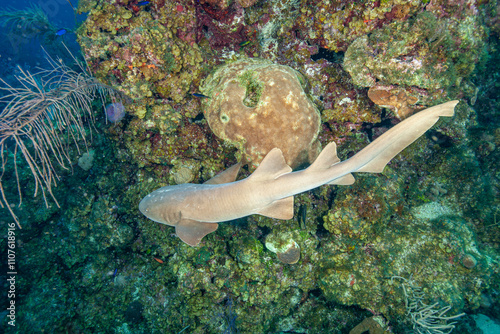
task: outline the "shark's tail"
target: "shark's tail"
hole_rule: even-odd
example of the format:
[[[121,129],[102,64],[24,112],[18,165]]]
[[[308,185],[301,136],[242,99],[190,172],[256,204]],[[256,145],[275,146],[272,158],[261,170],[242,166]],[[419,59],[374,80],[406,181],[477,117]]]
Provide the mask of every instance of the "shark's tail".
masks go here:
[[[366,147],[351,158],[343,162],[350,165],[348,169],[352,172],[359,172],[380,173],[391,159],[416,140],[436,123],[440,116],[450,117],[454,115],[454,107],[460,102],[455,100],[426,109],[406,119],[387,131]],[[315,161],[308,169],[312,171],[320,169],[326,169],[340,162],[336,152],[336,145],[332,142],[326,146]],[[330,182],[329,184],[344,185],[348,185],[354,183],[354,177],[350,173]]]
[[[416,140],[436,123],[440,116],[450,117],[454,115],[454,107],[460,102],[455,100],[448,102],[423,110],[399,123],[387,131],[353,157],[358,159],[360,167],[355,172],[380,173],[391,159]]]

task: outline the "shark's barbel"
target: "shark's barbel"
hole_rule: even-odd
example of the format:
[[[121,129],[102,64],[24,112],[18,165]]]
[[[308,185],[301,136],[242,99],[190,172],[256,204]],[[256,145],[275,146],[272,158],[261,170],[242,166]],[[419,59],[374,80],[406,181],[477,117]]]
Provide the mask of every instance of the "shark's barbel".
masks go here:
[[[303,170],[294,172],[286,163],[281,150],[275,148],[268,153],[253,174],[243,180],[235,181],[241,164],[235,165],[203,184],[185,184],[163,187],[146,196],[139,204],[140,211],[151,220],[175,227],[178,237],[188,244],[194,246],[198,244],[204,236],[216,230],[219,222],[227,221],[254,214],[280,219],[293,219],[293,196],[325,184],[348,185],[355,181],[352,173],[357,172],[380,173],[392,158],[417,139],[437,122],[440,116],[452,117],[458,101],[451,101],[424,110],[406,119],[387,131],[351,158],[341,162],[337,156],[335,142],[330,143],[326,146],[311,166]]]

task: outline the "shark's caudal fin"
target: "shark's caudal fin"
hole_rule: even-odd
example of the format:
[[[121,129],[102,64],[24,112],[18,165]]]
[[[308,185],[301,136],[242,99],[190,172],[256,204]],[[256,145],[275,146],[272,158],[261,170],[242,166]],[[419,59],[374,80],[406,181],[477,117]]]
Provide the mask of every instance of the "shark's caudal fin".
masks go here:
[[[274,148],[267,154],[253,174],[248,178],[249,182],[254,182],[271,181],[284,174],[292,172],[292,168],[287,165],[281,150],[277,148]],[[261,208],[257,213],[272,218],[287,220],[293,218],[293,210],[294,202],[293,195],[289,197],[274,201],[274,202],[264,208]]]
[[[454,115],[454,108],[460,101],[451,101],[421,111],[399,123],[384,133],[374,141],[354,156],[352,157],[353,163],[359,163],[361,166],[352,172],[361,172],[380,173],[391,159],[417,139],[437,122],[440,116],[445,116],[450,117]]]
[[[453,116],[455,107],[458,101],[451,101],[424,110],[406,119],[387,131],[349,160],[354,165],[351,172],[366,172],[377,173],[382,172],[387,163],[405,148],[411,144],[436,123],[440,116]],[[337,155],[335,142],[330,142],[322,151],[315,161],[307,170],[311,172],[329,168],[334,165],[341,162]],[[349,185],[355,182],[353,175],[349,173],[328,183],[334,185]]]

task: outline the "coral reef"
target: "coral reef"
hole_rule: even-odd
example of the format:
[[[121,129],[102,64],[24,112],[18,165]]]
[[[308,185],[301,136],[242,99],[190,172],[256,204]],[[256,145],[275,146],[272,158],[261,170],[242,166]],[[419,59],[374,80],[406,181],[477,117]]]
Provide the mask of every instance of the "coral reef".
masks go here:
[[[468,84],[463,79],[468,77],[472,72],[481,55],[486,37],[486,33],[477,16],[465,16],[459,21],[454,17],[444,16],[438,17],[438,14],[429,9],[420,13],[411,20],[403,21],[396,21],[385,26],[381,29],[374,30],[372,34],[360,36],[350,44],[346,51],[343,66],[351,75],[356,85],[367,87],[373,87],[377,80],[380,85],[398,85],[402,87],[416,87],[424,90],[419,102],[424,105],[432,101],[445,98],[452,87]]]
[[[204,114],[213,132],[218,136],[238,148],[244,162],[256,167],[268,152],[278,146],[282,151],[288,165],[294,168],[304,164],[313,162],[319,152],[319,144],[317,138],[320,127],[320,116],[318,111],[309,99],[303,89],[304,83],[301,74],[288,67],[274,64],[266,60],[258,59],[243,59],[224,66],[216,70],[214,74],[207,78],[200,89],[202,93],[210,97],[203,102]]]
[[[60,174],[65,179],[53,191],[64,210],[45,206],[42,198],[23,197],[24,205],[16,211],[24,229],[16,232],[16,263],[18,271],[17,326],[18,332],[217,333],[225,332],[256,333],[276,332],[331,333],[366,330],[390,332],[403,333],[415,325],[405,303],[410,296],[392,276],[402,276],[425,293],[419,303],[437,311],[450,305],[449,315],[480,311],[494,317],[500,308],[496,296],[500,286],[498,166],[500,135],[498,128],[498,6],[495,2],[427,0],[347,1],[284,0],[274,1],[172,1],[154,0],[142,5],[136,0],[81,0],[79,9],[90,13],[77,33],[90,68],[99,79],[131,97],[123,102],[128,116],[113,124],[106,123],[104,110],[96,111],[98,133],[88,147],[95,151],[92,168]],[[166,228],[141,217],[136,205],[145,194],[168,184],[205,181],[236,162],[239,152],[211,131],[206,109],[222,93],[199,85],[222,64],[266,62],[247,58],[265,58],[298,80],[305,79],[297,89],[320,113],[317,139],[321,144],[336,141],[341,159],[346,159],[407,114],[447,99],[461,98],[455,118],[444,121],[393,160],[381,176],[359,175],[355,184],[348,187],[323,187],[295,197],[297,220],[283,221],[254,215],[223,224],[194,249],[171,236]],[[18,162],[19,185],[33,191],[36,185],[24,161]],[[18,197],[16,178],[4,178],[5,197],[13,204]],[[455,319],[456,332],[478,332],[468,315]],[[69,147],[67,154],[75,162],[83,153]],[[5,175],[14,175],[14,166],[5,165]],[[248,76],[241,84],[254,84],[256,76]],[[245,103],[257,103],[257,95],[248,95]],[[7,248],[7,238],[2,238],[0,247]],[[201,92],[211,99],[190,95]],[[249,87],[259,94],[259,84]],[[494,38],[487,39],[488,25]],[[8,146],[4,153],[14,158]]]
[[[149,6],[149,10],[133,8],[132,4],[123,6],[100,1],[90,12],[88,18],[78,31],[79,42],[83,49],[90,67],[99,79],[115,87],[136,101],[131,107],[131,112],[140,118],[145,117],[146,110],[155,103],[155,98],[168,99],[178,102],[184,99],[193,81],[199,80],[202,59],[200,51],[190,30],[194,21],[195,9],[185,6],[181,8],[172,2],[166,2],[162,5],[157,4]]]
[[[33,38],[35,37],[39,37],[43,39],[47,42],[53,41],[56,37],[56,33],[57,29],[49,20],[46,13],[42,9],[41,7],[33,4],[32,3],[29,9],[21,10],[8,9],[8,10],[0,10],[0,21],[3,27],[7,26],[11,33],[25,37]]]
[[[117,102],[115,103],[109,104],[106,108],[106,114],[107,120],[113,123],[115,123],[121,121],[125,116],[125,108],[121,102]]]
[[[93,165],[93,161],[95,156],[95,151],[93,150],[91,150],[88,152],[83,153],[81,157],[78,160],[78,166],[84,170],[88,171],[89,170],[91,169]]]
[[[82,146],[87,147],[87,134],[84,122],[94,123],[95,117],[92,108],[92,102],[99,99],[102,103],[107,96],[115,96],[115,92],[111,87],[104,85],[94,78],[81,63],[77,62],[74,68],[68,67],[61,58],[55,59],[47,56],[48,69],[39,69],[33,73],[19,69],[19,74],[9,83],[0,77],[0,103],[3,107],[0,113],[0,155],[2,162],[2,172],[0,176],[0,206],[7,209],[20,228],[20,224],[4,192],[4,180],[16,180],[16,184],[9,185],[18,189],[19,207],[21,204],[24,191],[19,181],[18,162],[18,153],[22,157],[33,177],[35,184],[33,191],[35,197],[40,190],[47,207],[50,207],[46,197],[51,197],[57,206],[59,205],[52,189],[59,179],[58,168],[67,169],[73,162],[68,152],[70,145],[74,144],[78,152]],[[13,171],[5,174],[8,163],[14,166]]]
[[[384,326],[386,324],[385,323],[384,319],[380,317],[375,316],[373,317],[367,318],[365,319],[348,333],[351,334],[359,334],[366,333],[367,330],[369,334],[384,334],[384,330],[382,325],[379,323],[383,323]]]
[[[449,333],[455,328],[456,320],[466,314],[464,313],[457,314],[452,316],[446,313],[452,308],[448,305],[440,308],[439,302],[436,302],[431,305],[425,303],[422,299],[426,298],[425,292],[410,279],[406,279],[398,276],[393,276],[390,280],[398,279],[403,281],[401,285],[404,293],[407,312],[414,329],[418,332],[426,332],[430,333],[437,332],[444,330],[448,331]]]
[[[277,235],[271,233],[266,236],[265,247],[270,251],[277,254],[277,257],[281,262],[289,264],[294,264],[298,262],[300,258],[300,247],[298,243],[294,240],[300,238],[300,235],[297,233],[293,233],[289,232],[287,233],[281,233]]]

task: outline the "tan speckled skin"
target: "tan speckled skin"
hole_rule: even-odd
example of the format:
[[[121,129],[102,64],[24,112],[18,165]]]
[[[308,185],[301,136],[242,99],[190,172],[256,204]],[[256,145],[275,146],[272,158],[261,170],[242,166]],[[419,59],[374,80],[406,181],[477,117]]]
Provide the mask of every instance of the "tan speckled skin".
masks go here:
[[[262,59],[244,59],[221,67],[206,80],[200,92],[212,98],[203,100],[204,113],[213,132],[219,137],[238,147],[242,156],[243,163],[249,163],[252,167],[256,167],[270,150],[277,147],[282,150],[287,163],[293,168],[314,161],[321,148],[317,138],[320,127],[320,115],[317,109],[304,92],[299,79],[300,73],[287,66],[278,65]],[[254,108],[243,105],[246,89],[238,78],[247,71],[252,71],[255,79],[264,85],[260,99]]]

